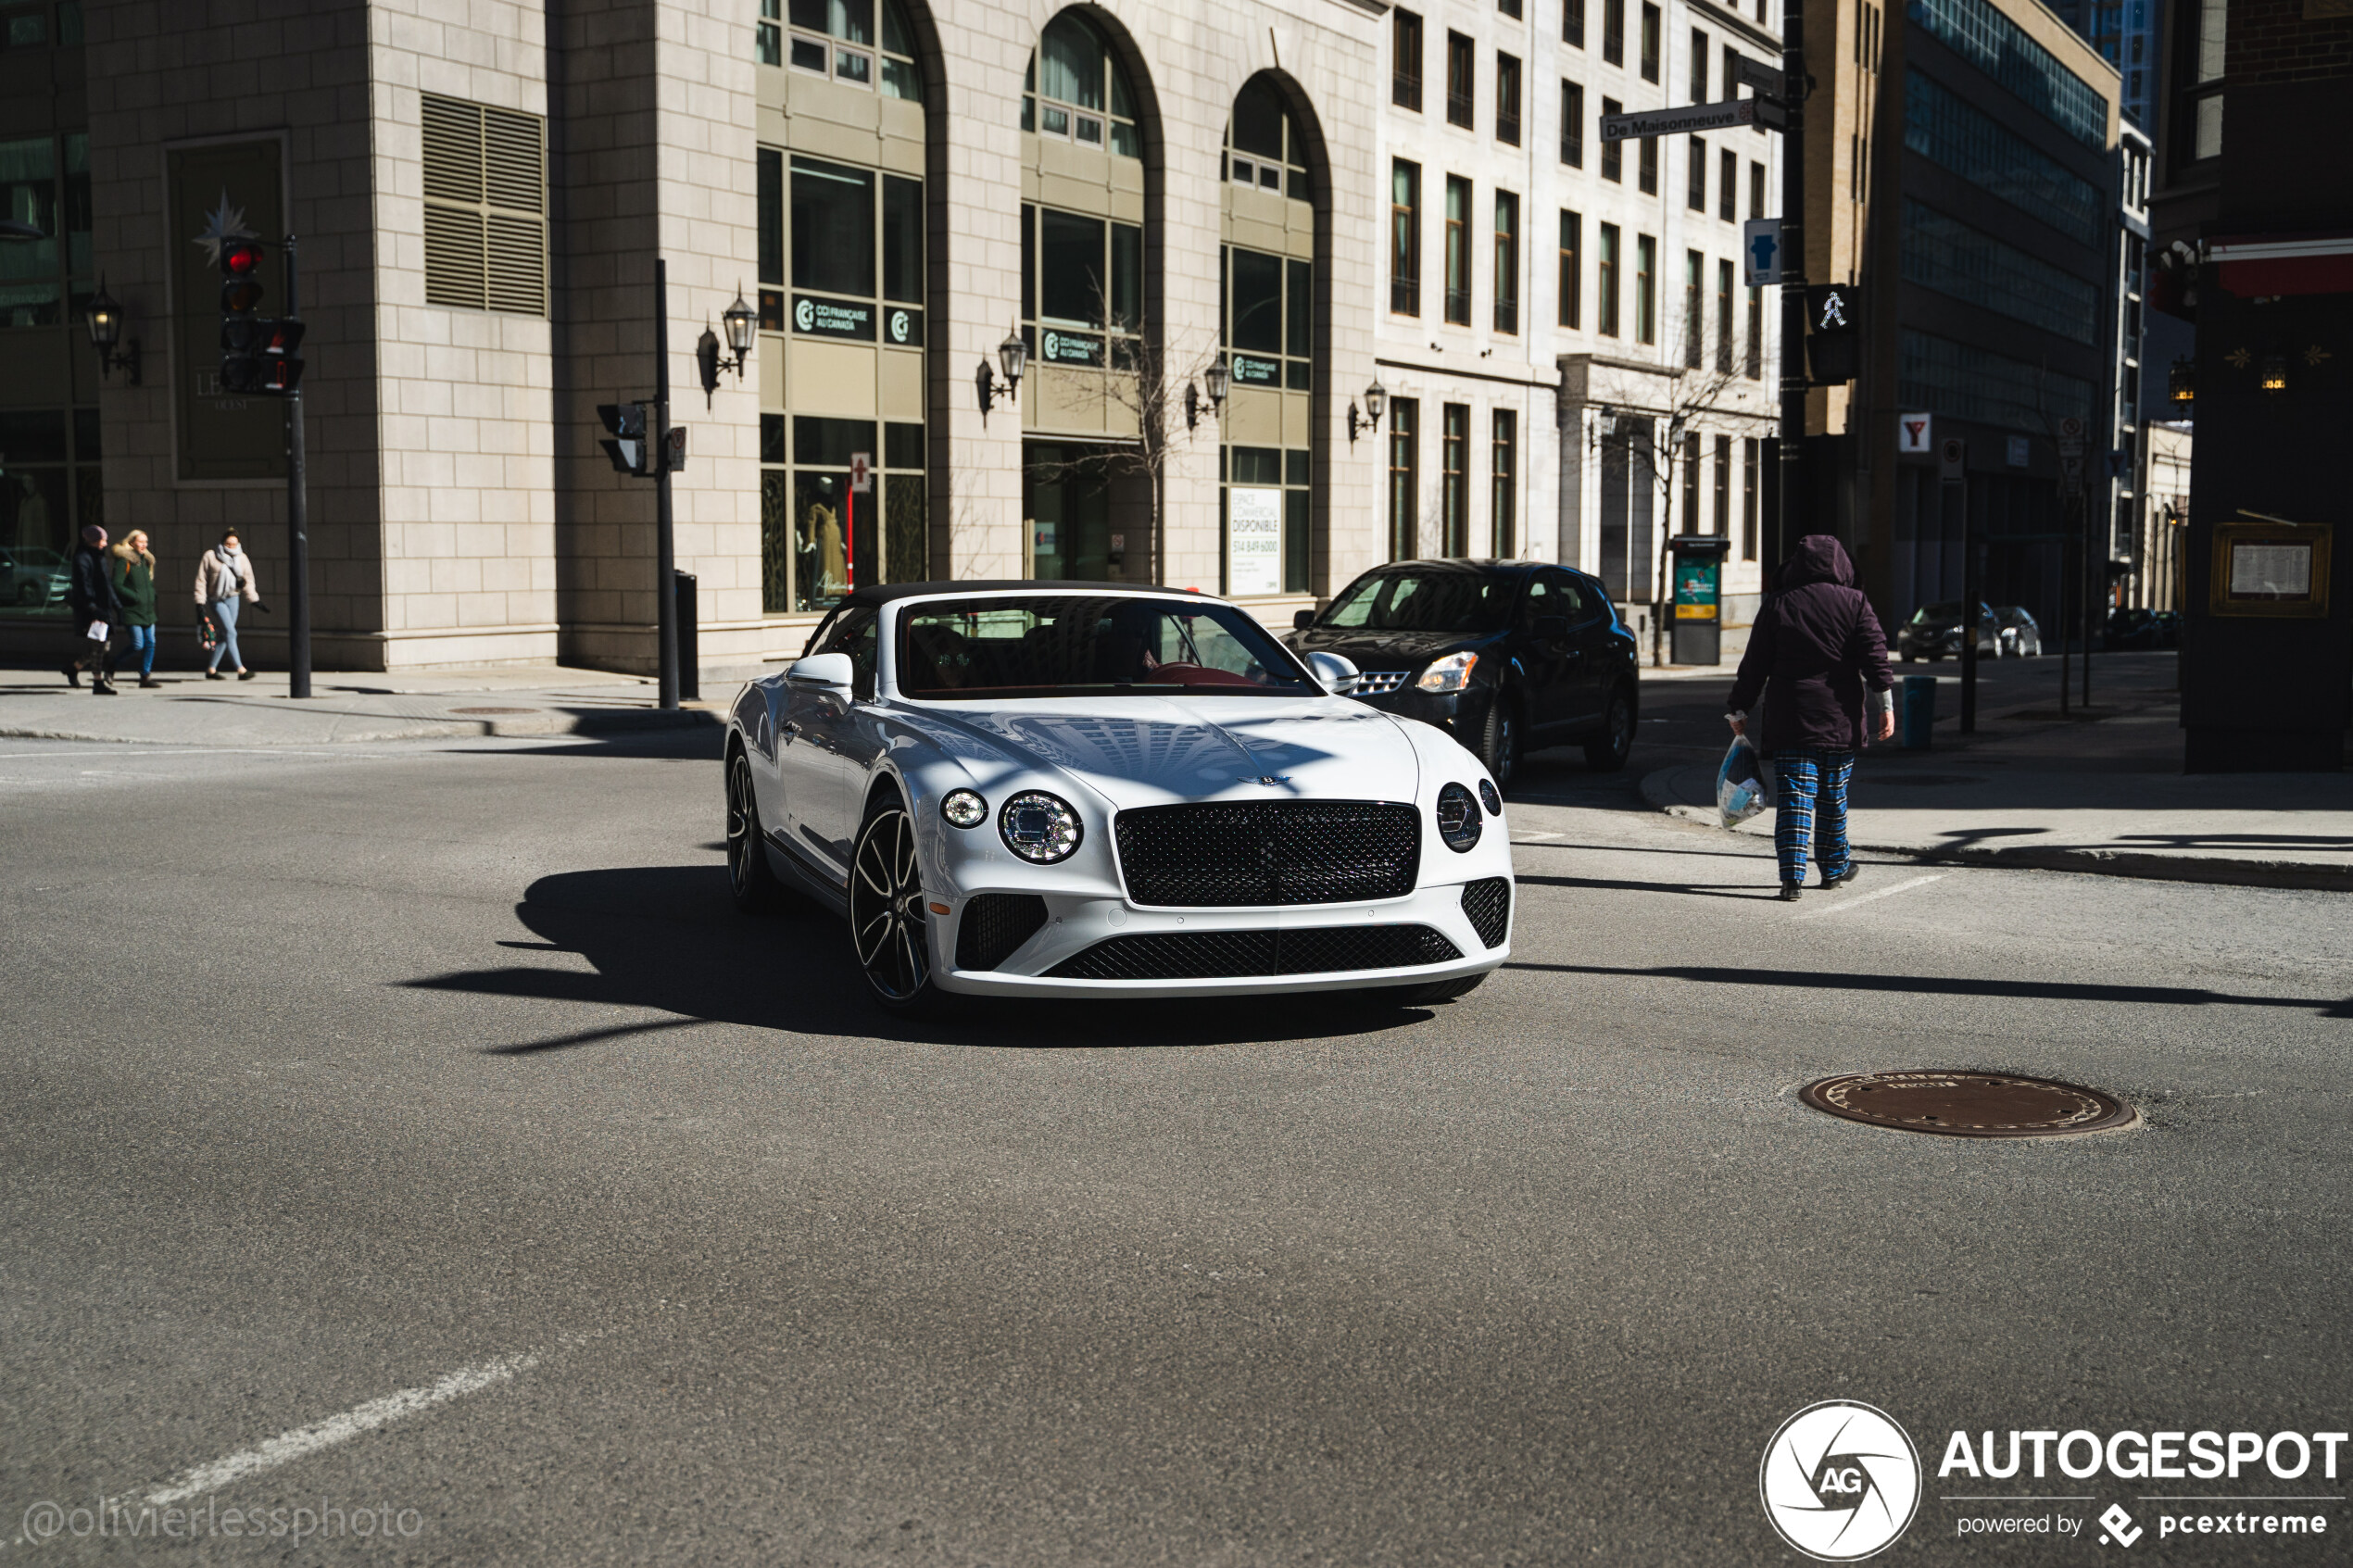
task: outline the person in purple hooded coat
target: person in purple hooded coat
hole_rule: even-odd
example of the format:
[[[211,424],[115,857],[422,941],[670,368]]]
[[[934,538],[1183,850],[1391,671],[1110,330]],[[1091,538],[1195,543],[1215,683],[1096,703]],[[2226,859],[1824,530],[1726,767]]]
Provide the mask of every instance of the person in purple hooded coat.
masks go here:
[[[1893,734],[1893,676],[1881,626],[1865,595],[1854,586],[1853,565],[1839,540],[1829,534],[1805,535],[1780,574],[1778,588],[1756,615],[1730,696],[1728,717],[1735,734],[1745,734],[1747,718],[1761,696],[1766,700],[1762,729],[1755,743],[1773,759],[1779,782],[1775,838],[1783,900],[1799,898],[1810,849],[1817,849],[1825,888],[1844,885],[1856,874],[1846,837],[1846,791],[1857,753],[1865,743],[1867,709],[1871,716],[1871,738],[1884,740]]]

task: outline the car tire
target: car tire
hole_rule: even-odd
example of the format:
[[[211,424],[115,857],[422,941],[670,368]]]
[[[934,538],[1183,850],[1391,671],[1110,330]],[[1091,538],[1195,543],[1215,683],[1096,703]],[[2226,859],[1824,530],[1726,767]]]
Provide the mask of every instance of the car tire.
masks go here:
[[[1416,985],[1382,987],[1361,993],[1365,999],[1377,1005],[1397,1007],[1422,1007],[1455,1000],[1478,988],[1488,978],[1489,971],[1475,974]]]
[[[1918,662],[1918,655],[1907,649],[1900,652],[1900,662],[1908,663]]]
[[[1623,769],[1629,756],[1634,736],[1636,711],[1634,696],[1628,687],[1620,685],[1611,694],[1599,736],[1584,745],[1584,754],[1589,770],[1601,772],[1614,772]]]
[[[1491,700],[1475,753],[1500,791],[1508,787],[1519,760],[1523,743],[1516,699],[1509,690],[1499,690]]]
[[[732,897],[738,910],[749,915],[773,912],[784,904],[785,889],[767,859],[748,757],[740,744],[729,747],[725,774],[725,846]]]
[[[878,792],[868,809],[853,849],[849,894],[849,929],[853,949],[871,996],[885,1010],[916,1016],[933,1010],[941,994],[932,981],[927,916],[915,850],[915,826],[896,788]]]

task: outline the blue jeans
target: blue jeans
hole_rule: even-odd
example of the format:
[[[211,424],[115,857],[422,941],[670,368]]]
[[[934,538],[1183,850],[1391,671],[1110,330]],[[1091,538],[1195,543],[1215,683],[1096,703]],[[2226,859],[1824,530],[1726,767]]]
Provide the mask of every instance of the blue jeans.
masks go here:
[[[1857,755],[1852,751],[1795,749],[1776,751],[1773,759],[1779,794],[1775,834],[1780,878],[1784,884],[1803,884],[1810,847],[1815,847],[1825,881],[1845,874],[1850,859],[1846,819],[1848,784]]]
[[[217,670],[225,657],[235,669],[242,670],[245,666],[236,641],[236,621],[240,602],[235,596],[211,603],[209,609],[220,630],[220,641],[212,652],[208,669]]]
[[[151,675],[157,654],[157,628],[152,625],[125,627],[129,643],[124,662],[129,662],[128,655],[138,655],[140,675],[144,679]]]

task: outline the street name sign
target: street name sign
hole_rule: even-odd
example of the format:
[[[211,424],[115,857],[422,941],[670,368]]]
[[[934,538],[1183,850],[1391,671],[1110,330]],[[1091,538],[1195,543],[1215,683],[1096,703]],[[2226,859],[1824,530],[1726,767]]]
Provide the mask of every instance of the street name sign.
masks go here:
[[[1758,103],[1753,98],[1680,107],[1603,116],[1599,134],[1604,142],[1706,131],[1750,125],[1756,122]]]

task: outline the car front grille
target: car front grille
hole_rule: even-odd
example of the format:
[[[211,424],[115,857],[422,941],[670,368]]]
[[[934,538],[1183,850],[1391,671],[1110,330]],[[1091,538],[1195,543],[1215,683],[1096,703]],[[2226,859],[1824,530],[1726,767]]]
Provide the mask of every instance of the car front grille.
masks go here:
[[[1237,907],[1337,903],[1404,897],[1416,886],[1419,858],[1419,815],[1412,806],[1395,803],[1272,800],[1143,808],[1119,812],[1114,828],[1128,897],[1141,905],[1167,907]]]
[[[1051,977],[1096,980],[1143,981],[1257,977],[1428,966],[1461,959],[1460,950],[1441,933],[1420,924],[1139,935],[1109,938],[1060,963],[1048,972]]]
[[[995,971],[1046,923],[1049,912],[1042,897],[1027,894],[985,893],[969,899],[958,926],[955,966],[962,971]]]
[[[1462,907],[1474,930],[1488,948],[1493,948],[1501,945],[1508,933],[1511,896],[1509,879],[1498,877],[1471,882],[1464,885],[1461,896]]]
[[[1361,696],[1386,695],[1396,691],[1406,680],[1411,671],[1360,671],[1357,682],[1350,695]]]

